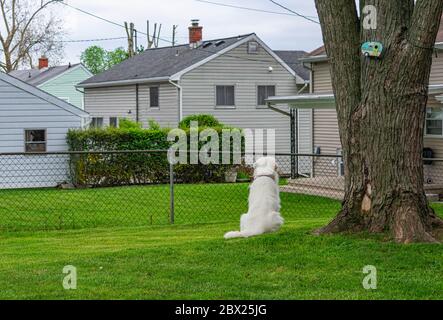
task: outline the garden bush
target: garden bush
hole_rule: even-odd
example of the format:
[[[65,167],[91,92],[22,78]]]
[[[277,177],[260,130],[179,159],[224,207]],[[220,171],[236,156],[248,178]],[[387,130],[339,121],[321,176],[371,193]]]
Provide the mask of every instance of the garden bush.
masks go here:
[[[175,141],[168,141],[168,134],[171,129],[163,129],[153,124],[150,129],[144,129],[126,120],[123,127],[117,128],[93,128],[85,130],[70,130],[66,138],[71,151],[94,151],[86,154],[75,154],[71,156],[71,174],[72,182],[78,187],[87,186],[108,186],[155,183],[166,183],[169,178],[169,164],[166,152],[140,153],[99,153],[104,151],[143,150],[168,150]],[[232,164],[221,164],[221,154],[220,157],[220,164],[177,164],[174,168],[176,181],[188,183],[213,182],[225,182],[225,173],[233,168]],[[222,146],[222,133],[225,127],[220,126],[212,128],[218,133],[220,149]],[[185,129],[187,140],[187,150],[189,150],[190,140],[190,129]],[[199,142],[199,149],[206,143]],[[207,128],[199,127],[199,133]],[[233,151],[232,140],[229,146]]]
[[[197,122],[200,128],[201,127],[210,127],[212,128],[223,127],[223,126],[214,116],[205,114],[199,114],[195,115],[191,115],[184,118],[179,124],[179,128],[184,129],[189,129],[191,125],[191,122]]]

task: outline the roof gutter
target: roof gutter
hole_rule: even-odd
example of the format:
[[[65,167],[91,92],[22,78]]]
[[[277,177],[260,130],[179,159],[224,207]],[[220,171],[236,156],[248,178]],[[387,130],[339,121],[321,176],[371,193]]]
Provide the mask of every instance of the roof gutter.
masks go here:
[[[135,79],[125,80],[113,81],[103,82],[79,84],[75,86],[78,88],[89,88],[108,87],[116,86],[129,85],[139,84],[150,83],[161,82],[165,81],[169,81],[171,79],[168,77],[153,77],[155,78]]]
[[[328,61],[329,59],[327,55],[325,54],[322,55],[307,57],[299,59],[302,62],[317,62]]]

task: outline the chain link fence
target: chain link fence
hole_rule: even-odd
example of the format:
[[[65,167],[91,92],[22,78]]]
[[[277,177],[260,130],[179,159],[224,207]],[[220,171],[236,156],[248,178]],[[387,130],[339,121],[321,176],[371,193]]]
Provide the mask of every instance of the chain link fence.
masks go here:
[[[238,222],[240,215],[248,211],[248,187],[253,178],[253,167],[245,162],[254,155],[242,155],[242,163],[238,165],[212,164],[185,164],[169,165],[167,151],[110,151],[104,152],[29,153],[0,154],[0,231],[37,230],[61,230],[100,227],[139,226],[229,222]],[[288,220],[332,217],[340,209],[340,200],[343,195],[343,164],[340,156],[285,154],[276,154],[280,179],[282,215]]]

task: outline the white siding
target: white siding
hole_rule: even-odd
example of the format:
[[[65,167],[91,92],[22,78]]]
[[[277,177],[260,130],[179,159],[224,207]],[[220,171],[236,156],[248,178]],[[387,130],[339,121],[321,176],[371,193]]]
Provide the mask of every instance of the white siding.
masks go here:
[[[443,84],[443,52],[438,50],[438,54],[436,58],[434,55],[431,71],[430,80],[430,84]]]
[[[298,149],[298,153],[303,154],[312,154],[313,150],[312,122],[313,110],[307,109],[298,109],[298,136],[299,142]],[[299,160],[299,172],[303,174],[309,174],[311,171],[311,166],[312,166],[310,157],[300,157]]]
[[[321,62],[317,63],[312,63],[312,77],[313,89],[314,93],[329,93],[333,92],[331,76],[330,71],[329,62]]]
[[[294,95],[297,91],[295,78],[261,47],[258,54],[251,55],[247,54],[247,44],[244,44],[188,73],[183,76],[181,82],[183,89],[184,116],[204,113],[213,115],[223,123],[241,128],[258,129],[276,129],[276,152],[290,152],[290,123],[288,117],[262,107],[257,107],[257,85],[276,85],[276,96]],[[218,108],[215,104],[215,89],[217,85],[235,85],[235,108],[231,109]],[[273,66],[273,72],[269,72],[269,66]],[[279,106],[287,110],[287,106]]]
[[[10,84],[0,80],[0,153],[25,151],[24,135],[25,129],[47,129],[47,152],[65,151],[69,148],[66,143],[66,134],[69,128],[81,128],[81,118],[74,114]],[[25,187],[50,187],[67,180],[67,166],[66,158],[53,156],[49,157],[17,156],[12,157],[0,156],[0,188]]]
[[[135,121],[136,117],[136,85],[121,86],[98,88],[91,88],[85,89],[85,110],[93,117],[104,117],[104,126],[108,126],[110,117],[126,118]],[[160,83],[158,84],[143,84],[139,85],[139,118],[145,128],[148,124],[148,119],[152,119],[158,122],[161,126],[168,127],[175,127],[178,122],[179,113],[178,106],[178,89],[169,83]],[[159,96],[160,108],[149,108],[149,86],[159,86]]]

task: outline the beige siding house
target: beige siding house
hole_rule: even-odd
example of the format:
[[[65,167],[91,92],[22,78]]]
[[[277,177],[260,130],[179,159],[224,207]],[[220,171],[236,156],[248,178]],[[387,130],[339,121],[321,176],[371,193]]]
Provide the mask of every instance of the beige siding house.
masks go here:
[[[287,103],[300,112],[310,110],[312,114],[310,130],[313,138],[310,147],[311,153],[326,155],[336,155],[341,153],[341,145],[336,112],[329,63],[323,46],[312,52],[305,58],[301,59],[310,70],[311,86],[311,93],[292,97],[272,97],[268,100],[271,104],[280,103]],[[436,56],[434,56],[430,80],[428,108],[426,123],[425,147],[433,150],[435,158],[443,158],[443,40],[443,27],[441,27],[436,45]],[[311,176],[315,177],[320,175],[337,176],[341,175],[340,163],[329,158],[313,157]],[[435,162],[431,165],[425,165],[425,178],[429,184],[443,184],[443,163]]]
[[[275,95],[295,95],[301,90],[308,90],[309,72],[293,59],[307,54],[303,52],[273,52],[256,34],[251,34],[222,39],[202,41],[201,35],[194,36],[202,28],[195,23],[190,28],[190,43],[180,46],[151,49],[105,72],[83,82],[78,86],[85,91],[85,109],[93,118],[93,124],[100,126],[115,125],[118,118],[127,118],[138,121],[147,127],[149,119],[153,119],[165,127],[176,127],[179,121],[188,115],[197,114],[212,114],[223,123],[241,128],[260,129],[276,129],[276,152],[290,152],[290,119],[286,116],[269,110],[266,106],[265,99]],[[286,104],[282,108],[289,109]]]

